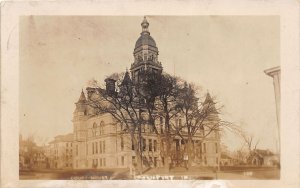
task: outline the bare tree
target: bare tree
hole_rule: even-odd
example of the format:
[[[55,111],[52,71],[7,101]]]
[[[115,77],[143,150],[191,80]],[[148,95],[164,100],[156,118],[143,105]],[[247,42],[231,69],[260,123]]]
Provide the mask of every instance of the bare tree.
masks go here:
[[[254,142],[254,137],[253,135],[249,135],[245,132],[242,132],[241,134],[241,138],[242,137],[244,141],[247,146],[249,152],[253,151],[251,150],[256,150],[260,140],[259,139],[255,141]]]
[[[185,145],[185,151],[188,155],[191,160],[194,156],[195,146],[193,138],[194,138],[196,134],[201,134],[200,146],[204,139],[210,136],[211,137],[213,136],[217,139],[221,138],[219,132],[224,128],[231,129],[232,123],[220,120],[219,115],[221,107],[217,108],[216,103],[211,97],[208,92],[205,99],[202,103],[197,96],[197,89],[194,85],[185,83],[181,90],[180,95],[177,102],[184,120],[183,126],[175,126],[176,133],[181,137]],[[188,165],[190,166],[192,160],[189,161]]]
[[[257,150],[257,147],[260,141],[260,139],[256,139],[252,134],[250,134],[246,131],[240,126],[235,126],[234,132],[241,138],[243,145],[241,149],[240,148],[240,152],[245,145],[247,149],[247,152],[243,152],[244,156],[243,159],[246,159],[250,157],[253,152]]]
[[[138,169],[141,174],[142,172],[142,161],[143,145],[144,145],[142,137],[142,127],[148,124],[149,120],[146,116],[151,117],[154,110],[154,105],[155,93],[149,93],[150,90],[145,90],[145,83],[153,81],[154,76],[144,77],[143,81],[138,82],[134,82],[131,80],[128,72],[126,72],[124,78],[117,74],[113,74],[114,78],[115,79],[109,78],[106,81],[111,83],[107,83],[107,85],[111,84],[111,88],[106,88],[106,90],[97,87],[92,96],[89,97],[89,105],[99,114],[103,114],[107,113],[111,115],[115,121],[116,124],[121,126],[123,131],[130,134],[131,141],[134,146],[134,150],[136,154],[138,162]],[[150,118],[150,122],[153,120]]]
[[[171,125],[176,115],[180,113],[180,109],[178,107],[177,98],[178,100],[180,89],[179,90],[180,84],[180,79],[167,74],[160,74],[157,78],[158,84],[146,87],[151,90],[156,90],[156,100],[154,101],[155,105],[154,104],[156,113],[151,113],[156,117],[152,117],[152,119],[157,119],[160,123],[160,132],[153,126],[157,135],[159,135],[161,147],[161,153],[164,158],[166,163],[165,167],[169,170],[169,165],[171,162],[171,144],[173,139],[176,135],[174,131],[172,131]]]

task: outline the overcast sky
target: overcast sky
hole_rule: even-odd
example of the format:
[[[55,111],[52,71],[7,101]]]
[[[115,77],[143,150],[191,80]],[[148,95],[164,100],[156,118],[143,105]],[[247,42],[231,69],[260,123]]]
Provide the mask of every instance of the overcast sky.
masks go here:
[[[256,139],[260,140],[258,147],[275,150],[276,123],[275,99],[272,79],[264,74],[265,69],[280,65],[279,45],[279,17],[273,16],[197,16],[170,17],[148,16],[149,30],[156,43],[159,51],[159,58],[166,72],[179,76],[202,87],[203,92],[208,91],[224,105],[222,112],[222,118],[242,125]],[[144,16],[128,17],[115,17],[87,16],[83,17],[65,16],[32,16],[30,17],[21,17],[20,24],[20,132],[25,136],[34,135],[39,143],[51,139],[57,135],[72,132],[72,114],[74,110],[82,88],[86,87],[89,80],[95,79],[103,83],[106,76],[112,73],[126,70],[133,61],[133,51],[135,43],[141,32],[141,22]],[[240,140],[228,133],[223,140],[231,148],[235,149],[241,146]]]

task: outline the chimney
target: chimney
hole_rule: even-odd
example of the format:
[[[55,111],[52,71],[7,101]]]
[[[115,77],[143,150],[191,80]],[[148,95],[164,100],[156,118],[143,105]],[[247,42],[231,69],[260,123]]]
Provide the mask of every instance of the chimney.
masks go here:
[[[115,84],[116,80],[110,78],[106,78],[108,79],[105,79],[106,85],[106,91],[108,94],[112,94],[115,93]]]

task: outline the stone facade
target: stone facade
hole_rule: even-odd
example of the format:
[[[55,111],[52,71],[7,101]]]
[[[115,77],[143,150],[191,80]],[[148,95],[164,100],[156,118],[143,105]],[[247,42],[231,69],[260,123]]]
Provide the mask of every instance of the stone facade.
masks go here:
[[[56,136],[54,140],[50,142],[46,149],[45,153],[49,161],[50,168],[55,169],[69,169],[73,168],[73,134],[71,133],[69,134]]]

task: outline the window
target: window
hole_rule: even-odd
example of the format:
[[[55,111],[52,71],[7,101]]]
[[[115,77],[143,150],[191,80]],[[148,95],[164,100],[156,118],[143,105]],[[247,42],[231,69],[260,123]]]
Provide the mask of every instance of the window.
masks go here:
[[[196,148],[196,153],[195,151],[196,155],[197,156],[199,157],[200,155],[200,149],[198,148]]]
[[[125,150],[124,149],[124,140],[122,136],[121,138],[121,151]]]
[[[200,157],[202,153],[202,147],[198,147],[200,148],[199,155]]]
[[[154,149],[153,147],[155,153],[157,150],[157,140],[154,140]]]
[[[161,124],[160,127],[161,134],[163,134],[163,124]]]
[[[94,121],[93,125],[93,129],[96,129],[97,127],[97,125]]]
[[[143,138],[142,141],[142,146],[144,152],[146,149],[146,139]]]
[[[102,150],[103,148],[103,153],[105,153],[105,141],[103,141],[103,147]]]
[[[92,154],[94,154],[94,141],[92,144]]]
[[[103,158],[103,166],[106,166],[106,158]]]
[[[132,155],[132,165],[135,165],[136,161],[134,160],[136,160],[134,155],[133,157]]]
[[[78,156],[78,145],[76,145],[76,156]]]
[[[154,166],[157,167],[157,157],[154,157]]]
[[[206,143],[203,143],[203,152],[206,153]]]
[[[218,164],[218,157],[216,157],[216,164]]]
[[[103,166],[102,159],[101,157],[99,160],[100,166]]]
[[[162,126],[163,122],[163,117],[160,117],[160,123]]]
[[[102,153],[103,152],[102,149],[102,141],[99,141],[99,148],[100,146],[99,150],[101,150],[98,152]]]
[[[124,165],[124,156],[121,156],[121,163],[123,167]]]
[[[98,166],[98,159],[93,159],[93,166],[96,167]]]
[[[134,150],[135,149],[133,140],[132,142],[132,150]]]
[[[153,140],[149,139],[149,151],[152,151],[152,141]]]
[[[100,124],[100,135],[104,134],[104,125],[105,125],[103,121],[101,121]]]
[[[145,126],[146,125],[143,125],[142,128],[142,132],[145,133],[145,129],[146,131]]]
[[[216,153],[218,153],[218,144],[216,142],[215,145]]]
[[[96,154],[98,153],[98,142],[95,142]]]
[[[154,127],[152,127],[156,125],[151,126],[153,125],[150,125],[149,128],[149,132],[152,133],[154,132]]]
[[[207,165],[207,159],[205,155],[204,160],[205,165]]]

